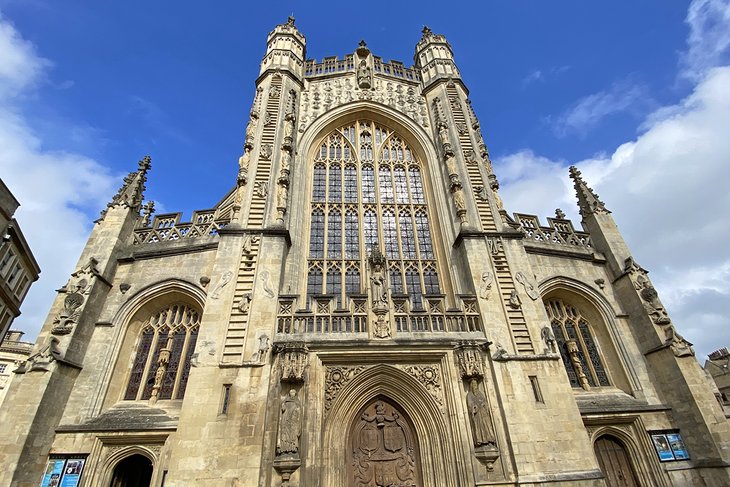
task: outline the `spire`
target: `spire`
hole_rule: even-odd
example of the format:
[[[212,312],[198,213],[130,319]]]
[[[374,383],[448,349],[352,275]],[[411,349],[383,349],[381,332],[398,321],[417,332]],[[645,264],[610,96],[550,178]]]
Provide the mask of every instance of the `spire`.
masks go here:
[[[576,191],[580,213],[583,218],[587,218],[589,215],[596,214],[608,214],[611,212],[606,209],[604,203],[600,200],[598,195],[588,186],[581,176],[581,172],[574,166],[570,166],[569,173],[574,182],[574,187]]]
[[[135,211],[139,211],[143,198],[143,194],[146,188],[145,183],[147,179],[146,175],[151,166],[151,160],[150,156],[144,156],[138,163],[138,170],[130,173],[125,177],[123,184],[104,210],[102,210],[101,215],[97,222],[103,220],[109,208],[120,207],[130,208]]]

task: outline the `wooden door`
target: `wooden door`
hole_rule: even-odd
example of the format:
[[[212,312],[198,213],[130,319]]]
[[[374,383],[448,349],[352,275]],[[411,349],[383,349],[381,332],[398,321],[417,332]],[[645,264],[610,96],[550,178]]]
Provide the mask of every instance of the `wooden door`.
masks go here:
[[[615,437],[608,435],[603,435],[594,443],[594,450],[600,467],[606,478],[606,484],[610,487],[637,487],[640,485],[636,477],[629,457],[622,443]]]

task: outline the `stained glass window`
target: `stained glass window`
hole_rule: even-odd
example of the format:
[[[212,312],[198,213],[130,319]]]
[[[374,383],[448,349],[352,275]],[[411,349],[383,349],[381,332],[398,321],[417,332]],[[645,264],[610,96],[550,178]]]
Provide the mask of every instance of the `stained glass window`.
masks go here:
[[[389,293],[410,295],[411,310],[423,309],[422,294],[439,294],[440,286],[423,184],[421,164],[407,143],[391,130],[370,121],[359,121],[334,131],[325,138],[313,162],[310,234],[308,258],[307,293],[310,298],[324,293],[336,295],[339,304],[347,305],[346,296],[366,292],[369,272],[367,258],[375,248],[379,248],[388,260]]]
[[[580,387],[581,385],[567,350],[566,343],[569,339],[577,344],[578,358],[589,385],[594,386],[609,386],[610,383],[587,319],[583,316],[578,308],[559,299],[552,298],[545,302],[545,306],[551,321],[552,329],[572,387]]]
[[[182,399],[186,387],[192,354],[195,347],[200,319],[200,313],[187,305],[181,304],[173,304],[152,315],[143,326],[137,343],[135,356],[123,400],[145,400],[150,398],[157,380],[160,380],[158,395],[158,399]],[[169,351],[169,359],[166,365],[160,361],[160,355],[163,350]],[[163,367],[162,378],[158,379],[158,367]]]

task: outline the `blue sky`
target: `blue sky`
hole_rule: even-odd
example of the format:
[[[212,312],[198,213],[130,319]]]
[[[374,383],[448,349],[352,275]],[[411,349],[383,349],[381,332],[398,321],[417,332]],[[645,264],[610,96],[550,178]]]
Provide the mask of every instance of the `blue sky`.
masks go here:
[[[451,6],[442,2],[283,2],[252,5],[227,0],[203,6],[198,2],[116,2],[0,0],[0,115],[0,174],[22,203],[18,216],[43,269],[42,280],[35,284],[16,324],[34,337],[47,311],[53,290],[65,282],[90,231],[91,223],[126,174],[145,153],[154,158],[146,196],[158,202],[158,210],[185,212],[212,207],[234,184],[244,129],[267,33],[291,13],[307,39],[308,58],[351,53],[362,38],[376,55],[410,64],[423,24],[447,36],[478,115],[500,180],[507,210],[550,215],[558,205],[578,222],[566,167],[576,163],[613,212],[639,262],[649,270],[678,328],[697,344],[699,358],[716,347],[730,345],[730,327],[725,316],[730,289],[730,229],[723,225],[730,203],[721,182],[730,172],[725,166],[730,153],[722,127],[730,126],[730,8],[728,0],[587,2],[581,1],[485,1]]]

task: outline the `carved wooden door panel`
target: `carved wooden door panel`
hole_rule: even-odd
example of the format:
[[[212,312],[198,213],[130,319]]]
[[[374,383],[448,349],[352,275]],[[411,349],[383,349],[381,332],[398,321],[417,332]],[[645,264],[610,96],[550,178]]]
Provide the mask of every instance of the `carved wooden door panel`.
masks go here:
[[[640,485],[636,477],[628,455],[622,444],[616,438],[609,436],[603,436],[595,442],[594,449],[601,469],[606,477],[606,484],[610,487],[637,487]]]
[[[421,487],[420,461],[416,439],[412,425],[399,407],[392,404],[386,399],[378,397],[362,410],[352,424],[347,442],[348,460],[348,487]]]

